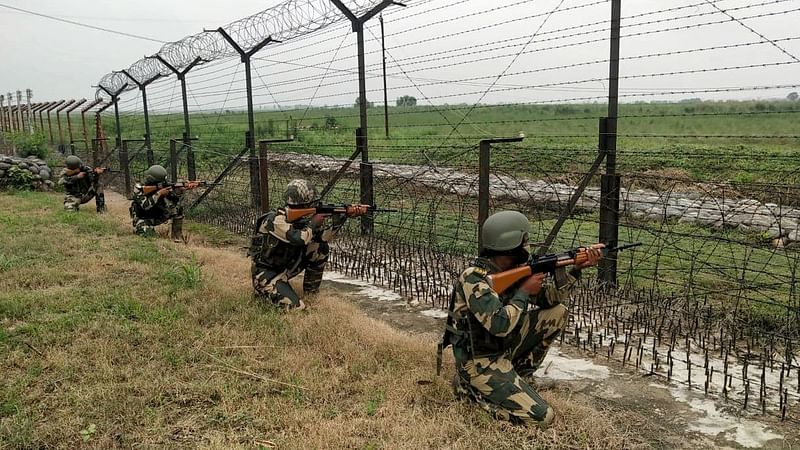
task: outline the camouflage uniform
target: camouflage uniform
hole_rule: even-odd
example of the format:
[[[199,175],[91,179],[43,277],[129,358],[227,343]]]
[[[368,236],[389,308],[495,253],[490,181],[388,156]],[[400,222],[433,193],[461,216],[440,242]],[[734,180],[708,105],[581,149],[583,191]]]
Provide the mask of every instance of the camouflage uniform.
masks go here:
[[[454,326],[448,336],[453,348],[457,371],[455,385],[456,395],[474,400],[496,418],[518,424],[534,424],[545,427],[553,421],[555,413],[526,380],[537,370],[544,359],[549,347],[565,328],[569,311],[560,302],[568,298],[570,289],[580,275],[579,271],[566,272],[563,268],[558,270],[556,277],[545,279],[540,292],[535,298],[518,289],[510,289],[499,295],[491,289],[486,277],[500,270],[487,258],[478,258],[475,263],[461,274],[454,287],[451,311]]]
[[[137,183],[133,190],[133,199],[129,210],[135,234],[152,237],[155,233],[154,227],[172,219],[172,238],[179,238],[181,234],[183,215],[183,210],[179,203],[182,196],[171,189],[168,194],[161,196],[157,192],[147,195],[143,192],[146,184]]]
[[[99,183],[99,175],[90,167],[82,165],[77,169],[73,170],[66,168],[62,170],[58,182],[63,185],[65,190],[64,207],[65,211],[78,211],[81,204],[87,204],[93,197],[95,200],[97,213],[105,211],[104,193],[102,187]],[[83,177],[78,176],[83,173]]]
[[[345,217],[333,216],[331,227],[315,229],[308,220],[297,221],[293,223],[287,223],[285,209],[280,208],[267,213],[258,220],[250,251],[252,260],[251,271],[253,285],[257,295],[268,299],[278,305],[288,308],[304,307],[298,295],[290,285],[288,281],[304,271],[303,290],[306,294],[318,292],[329,253],[329,242],[335,238],[344,223]]]
[[[301,308],[305,306],[288,281],[304,271],[303,291],[307,294],[318,292],[329,253],[329,242],[334,239],[346,220],[344,215],[333,215],[330,227],[318,227],[309,219],[305,218],[291,223],[287,221],[285,208],[268,212],[257,220],[249,253],[252,259],[251,272],[253,284],[257,296],[267,298],[275,304],[285,308]],[[305,180],[300,179],[290,181],[283,196],[288,207],[301,208],[311,208],[318,204],[317,192],[313,185]]]

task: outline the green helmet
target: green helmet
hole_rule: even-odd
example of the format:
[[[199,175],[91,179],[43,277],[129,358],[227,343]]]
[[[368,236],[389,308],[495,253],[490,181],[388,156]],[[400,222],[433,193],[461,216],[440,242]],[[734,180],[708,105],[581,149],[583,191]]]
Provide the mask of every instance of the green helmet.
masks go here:
[[[306,180],[302,179],[296,179],[288,183],[284,196],[285,203],[289,206],[299,206],[308,205],[318,201],[317,192],[313,184]]]
[[[163,166],[159,165],[153,165],[144,172],[145,180],[145,184],[161,183],[165,181],[167,176],[167,171]]]
[[[79,168],[82,164],[82,162],[80,158],[74,155],[71,155],[66,158],[66,165],[67,169],[74,170]]]
[[[526,216],[519,212],[515,211],[502,211],[489,216],[484,223],[481,234],[482,239],[483,249],[490,250],[496,252],[504,252],[513,250],[521,246],[526,239],[530,229],[530,225]]]

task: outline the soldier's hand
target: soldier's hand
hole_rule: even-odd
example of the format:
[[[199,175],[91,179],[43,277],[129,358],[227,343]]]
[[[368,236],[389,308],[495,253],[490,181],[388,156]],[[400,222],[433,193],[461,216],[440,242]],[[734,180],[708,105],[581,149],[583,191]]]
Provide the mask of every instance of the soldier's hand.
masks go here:
[[[575,267],[579,270],[597,265],[597,264],[602,257],[602,250],[597,248],[588,248],[583,252],[585,255],[585,260],[575,265]]]
[[[347,216],[352,217],[357,217],[362,216],[367,214],[369,206],[367,205],[352,205],[347,207]]]
[[[189,190],[197,188],[200,184],[199,182],[195,181],[192,181],[185,183],[185,189]]]
[[[98,167],[93,169],[93,172],[97,174],[101,174],[105,172],[105,169],[100,167]]]
[[[86,174],[85,172],[80,172],[77,174],[77,178],[85,178]]]
[[[538,294],[541,290],[542,284],[547,275],[548,274],[540,273],[539,274],[535,274],[529,277],[524,281],[520,287],[520,291],[521,290],[529,295],[534,296]]]
[[[311,221],[311,226],[315,228],[321,226],[324,222],[326,216],[322,214],[317,214],[312,217]]]
[[[168,195],[172,189],[168,187],[166,187],[157,191],[157,195],[158,195],[161,197]]]

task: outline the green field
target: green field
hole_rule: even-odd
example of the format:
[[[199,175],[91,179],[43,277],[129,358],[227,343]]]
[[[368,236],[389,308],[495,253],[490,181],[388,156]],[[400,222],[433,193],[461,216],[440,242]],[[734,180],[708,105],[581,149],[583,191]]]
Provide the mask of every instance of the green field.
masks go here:
[[[624,104],[620,106],[618,161],[619,169],[626,172],[659,171],[673,176],[677,173],[690,179],[707,181],[764,182],[798,182],[798,104],[790,101],[701,102]],[[535,158],[537,172],[554,173],[586,170],[597,148],[598,118],[605,115],[607,106],[601,104],[478,106],[463,120],[470,107],[466,105],[390,107],[391,138],[384,137],[382,108],[369,109],[371,159],[420,163],[430,160],[447,164],[456,155],[459,164],[477,161],[477,151],[468,151],[482,138],[525,134],[525,141],[496,154],[493,165],[515,169]],[[354,130],[358,123],[358,111],[354,108],[315,108],[304,112],[257,111],[256,116],[256,134],[258,139],[282,138],[295,134],[296,144],[277,147],[336,156],[348,156],[354,148]],[[199,138],[195,144],[199,157],[214,158],[243,149],[247,120],[243,111],[191,113],[192,134]],[[157,153],[166,154],[169,138],[180,138],[184,130],[181,114],[151,114],[153,140]],[[123,113],[121,126],[125,140],[141,138],[144,129],[142,116]],[[115,136],[113,116],[105,116],[103,122],[108,138]],[[450,125],[462,122],[454,133]]]

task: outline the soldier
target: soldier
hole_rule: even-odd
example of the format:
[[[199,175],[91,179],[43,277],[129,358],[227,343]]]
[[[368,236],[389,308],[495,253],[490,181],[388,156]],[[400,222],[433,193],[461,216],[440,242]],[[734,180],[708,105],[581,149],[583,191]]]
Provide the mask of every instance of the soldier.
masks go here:
[[[105,211],[104,193],[102,187],[99,183],[99,177],[105,170],[101,168],[93,168],[83,165],[81,159],[76,156],[72,155],[66,158],[66,168],[62,170],[58,183],[63,185],[65,190],[64,207],[65,211],[79,211],[80,205],[87,203],[93,198],[95,198],[97,212],[101,213]]]
[[[457,397],[474,401],[496,418],[518,424],[533,424],[544,428],[554,420],[554,411],[539,395],[532,386],[534,374],[544,359],[549,347],[565,328],[568,318],[568,309],[560,302],[569,298],[569,292],[584,268],[595,265],[601,256],[600,250],[587,250],[587,262],[568,271],[561,267],[552,278],[542,274],[536,274],[520,282],[518,286],[498,295],[487,280],[488,275],[508,270],[527,262],[529,258],[528,247],[529,222],[523,214],[513,211],[503,211],[490,216],[485,222],[482,230],[483,246],[478,259],[460,275],[455,284],[450,304],[449,318],[444,345],[452,344],[457,368],[453,383]]]
[[[319,200],[315,187],[306,180],[298,179],[290,182],[287,186],[284,197],[286,207],[268,212],[257,220],[249,254],[252,258],[251,273],[256,296],[269,299],[273,303],[285,309],[303,309],[305,305],[288,281],[304,271],[303,291],[306,295],[318,293],[329,252],[329,242],[334,239],[346,221],[347,214],[332,214],[330,226],[324,226],[325,216],[319,214],[289,223],[286,216],[286,208],[306,209],[318,206]],[[357,211],[351,211],[350,215],[362,215],[366,213],[366,206],[356,206]]]
[[[144,182],[136,184],[133,190],[133,200],[129,210],[135,233],[144,236],[155,236],[154,227],[164,223],[171,219],[171,238],[176,242],[182,242],[183,237],[182,233],[183,211],[179,203],[182,195],[186,189],[194,189],[200,183],[194,182],[187,182],[181,187],[173,186],[166,182],[167,173],[166,169],[159,165],[153,165],[144,172],[145,177]]]

